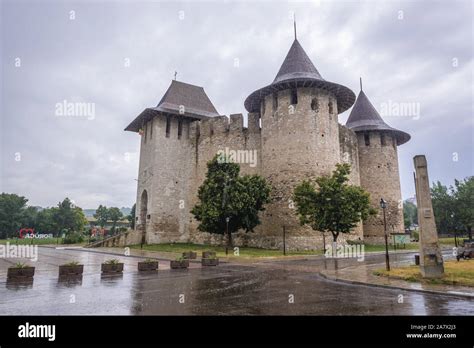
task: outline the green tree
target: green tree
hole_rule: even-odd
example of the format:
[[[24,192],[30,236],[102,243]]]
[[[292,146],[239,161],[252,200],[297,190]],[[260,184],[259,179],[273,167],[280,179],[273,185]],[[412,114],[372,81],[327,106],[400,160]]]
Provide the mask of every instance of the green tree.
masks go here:
[[[130,224],[130,228],[133,229],[135,228],[136,209],[136,204],[133,204],[129,215],[127,215],[127,220],[128,220]]]
[[[433,213],[435,218],[436,226],[438,233],[446,234],[453,231],[455,228],[455,198],[453,194],[453,190],[451,187],[451,192],[446,186],[442,185],[440,181],[438,181],[430,188],[433,209]]]
[[[59,232],[65,231],[67,232],[71,231],[82,232],[87,221],[87,220],[81,208],[74,206],[69,198],[66,197],[63,201],[58,203],[58,207],[53,211],[53,219],[58,228]]]
[[[35,228],[36,231],[36,224],[38,212],[38,208],[31,206],[29,206],[22,210],[21,219],[22,227],[26,227]]]
[[[321,176],[316,179],[317,188],[309,181],[304,181],[295,188],[293,198],[296,205],[296,210],[301,224],[311,226],[314,230],[322,232],[331,232],[335,244],[340,233],[348,233],[357,226],[360,221],[367,219],[369,215],[375,214],[375,210],[370,207],[369,194],[360,187],[348,184],[348,177],[350,173],[350,164],[337,164],[336,169],[331,176]]]
[[[417,208],[417,206],[411,202],[407,200],[406,199],[403,203],[403,207],[404,223],[405,227],[408,228],[412,225],[418,223]]]
[[[18,230],[22,227],[22,217],[23,213],[26,208],[26,204],[28,201],[25,197],[12,194],[2,193],[0,196],[0,238],[8,238],[13,237]]]
[[[122,217],[123,219],[123,214],[118,207],[111,207],[110,209],[109,207],[107,214],[108,218],[112,221],[112,227],[111,231],[114,232],[116,228],[116,224]]]
[[[97,220],[97,224],[102,228],[106,225],[109,218],[108,213],[109,212],[106,206],[99,205],[94,215],[93,215],[96,220]]]
[[[42,210],[37,213],[35,228],[35,231],[42,233],[51,233],[55,235],[59,234],[58,233],[58,228],[56,223],[54,220],[55,211],[58,209],[54,207],[52,208],[47,208]]]
[[[228,225],[227,241],[228,246],[232,247],[232,233],[242,229],[247,232],[252,231],[260,222],[258,213],[264,210],[264,205],[270,201],[270,187],[263,178],[257,175],[251,175],[239,176],[240,170],[240,166],[222,157],[216,156],[212,160],[207,163],[208,170],[206,174],[206,178],[198,191],[198,197],[199,201],[193,208],[191,212],[199,223],[198,230],[218,234],[225,234]]]
[[[460,181],[455,179],[455,190],[453,194],[455,200],[454,205],[454,216],[467,232],[470,240],[472,240],[472,228],[474,225],[474,176],[472,176]]]

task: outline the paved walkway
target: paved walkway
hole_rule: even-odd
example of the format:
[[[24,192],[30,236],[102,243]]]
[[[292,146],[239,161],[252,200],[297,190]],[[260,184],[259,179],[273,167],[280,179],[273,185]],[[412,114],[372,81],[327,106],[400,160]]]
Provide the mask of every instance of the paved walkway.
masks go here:
[[[395,288],[407,290],[425,292],[438,294],[469,297],[474,298],[474,288],[470,287],[455,286],[439,284],[426,284],[415,282],[411,282],[400,279],[396,279],[383,276],[377,276],[373,274],[375,269],[385,269],[385,263],[381,263],[377,264],[362,264],[355,266],[348,267],[340,269],[331,269],[321,270],[320,274],[327,279],[345,282],[347,283],[368,285],[382,287]],[[397,266],[407,266],[414,263],[405,261],[397,263]]]

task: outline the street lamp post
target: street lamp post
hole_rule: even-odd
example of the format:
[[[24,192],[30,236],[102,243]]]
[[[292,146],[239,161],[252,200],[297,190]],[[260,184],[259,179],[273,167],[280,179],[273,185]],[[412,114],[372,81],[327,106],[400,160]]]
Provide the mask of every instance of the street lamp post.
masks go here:
[[[325,234],[324,232],[322,233],[323,237],[323,254],[326,255],[326,247],[325,238]]]
[[[458,247],[457,236],[456,230],[454,227],[454,235],[455,245],[456,249]],[[452,212],[450,216],[451,217],[451,221],[450,222],[452,223],[454,216],[454,215]]]
[[[382,197],[380,200],[380,207],[381,207],[383,211],[384,231],[385,244],[386,256],[385,254],[386,262],[386,270],[389,271],[390,271],[390,266],[388,248],[388,241],[386,223],[386,208],[387,204]]]
[[[229,224],[230,218],[228,217],[226,217],[226,229],[227,239],[228,237],[225,253],[226,251],[226,257],[228,254],[228,250],[229,246],[231,243],[231,237],[229,233]]]

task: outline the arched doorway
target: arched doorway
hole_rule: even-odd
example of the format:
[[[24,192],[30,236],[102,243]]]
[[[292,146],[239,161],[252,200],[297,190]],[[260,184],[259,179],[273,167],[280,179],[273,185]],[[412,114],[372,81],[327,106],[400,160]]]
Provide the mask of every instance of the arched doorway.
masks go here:
[[[146,243],[146,236],[147,216],[147,209],[148,197],[147,192],[145,189],[142,193],[140,203],[140,221],[142,234],[142,238],[141,243],[142,245]]]

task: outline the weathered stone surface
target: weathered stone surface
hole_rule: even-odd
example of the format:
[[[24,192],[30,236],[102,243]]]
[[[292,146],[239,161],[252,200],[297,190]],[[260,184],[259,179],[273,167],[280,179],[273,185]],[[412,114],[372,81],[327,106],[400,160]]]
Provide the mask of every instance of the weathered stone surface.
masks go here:
[[[233,238],[235,246],[248,246],[279,249],[283,248],[283,225],[286,229],[286,245],[288,250],[304,250],[322,248],[322,234],[306,226],[300,226],[291,200],[294,188],[300,181],[331,174],[337,163],[346,162],[352,165],[351,184],[360,185],[371,193],[372,203],[377,206],[381,196],[389,202],[389,231],[403,232],[403,217],[401,213],[401,199],[398,169],[397,150],[389,137],[385,146],[380,146],[380,134],[371,132],[371,146],[365,146],[363,138],[338,123],[338,111],[336,97],[328,91],[311,87],[297,88],[297,104],[291,105],[291,90],[283,90],[274,95],[268,95],[262,103],[261,113],[249,113],[248,118],[248,127],[244,129],[242,115],[221,116],[208,120],[199,121],[180,116],[156,116],[144,126],[141,144],[137,199],[137,232],[146,229],[146,243],[187,242],[214,244],[225,244],[222,235],[211,235],[197,230],[198,223],[194,219],[190,211],[197,202],[197,192],[205,177],[208,162],[220,151],[245,151],[256,155],[256,162],[240,163],[241,174],[260,174],[272,185],[272,201],[261,216],[262,224],[251,233],[237,232]],[[350,235],[340,235],[340,241],[383,236],[383,229],[378,219],[364,225],[364,234],[361,223]]]
[[[362,187],[370,193],[371,205],[377,210],[378,214],[369,218],[363,225],[364,235],[364,239],[369,243],[380,244],[384,242],[384,236],[383,213],[379,206],[380,199],[383,198],[387,203],[386,213],[387,223],[387,233],[404,233],[403,210],[403,203],[401,197],[397,149],[396,140],[389,134],[385,134],[379,131],[370,131],[365,134],[361,133],[357,133],[358,141],[360,183]],[[385,138],[382,144],[382,134]],[[368,140],[368,146],[366,140]]]
[[[441,277],[444,273],[444,268],[442,254],[438,242],[438,238],[432,205],[430,190],[430,182],[428,177],[427,162],[424,155],[419,155],[414,157],[415,175],[415,184],[418,213],[419,235],[420,259],[420,270],[423,277],[430,278],[434,278]]]

